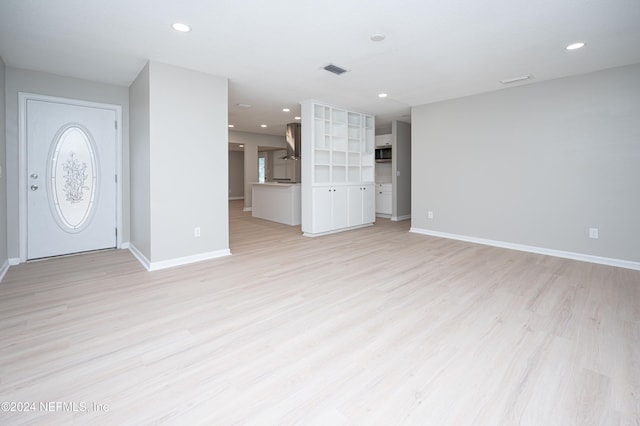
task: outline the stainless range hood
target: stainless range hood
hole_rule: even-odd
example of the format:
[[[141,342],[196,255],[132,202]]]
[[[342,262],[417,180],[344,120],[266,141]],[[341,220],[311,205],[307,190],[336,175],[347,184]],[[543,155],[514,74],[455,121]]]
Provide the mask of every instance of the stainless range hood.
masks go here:
[[[301,179],[301,163],[300,159],[301,151],[301,123],[289,123],[286,127],[286,146],[287,154],[281,159],[288,160],[289,165],[288,168],[289,169],[288,176],[292,176],[290,179],[286,179],[287,182],[296,183],[300,183]],[[285,180],[279,180],[284,182]]]
[[[285,159],[298,160],[300,159],[301,141],[301,123],[288,123],[286,129],[286,133],[287,155],[284,157]]]

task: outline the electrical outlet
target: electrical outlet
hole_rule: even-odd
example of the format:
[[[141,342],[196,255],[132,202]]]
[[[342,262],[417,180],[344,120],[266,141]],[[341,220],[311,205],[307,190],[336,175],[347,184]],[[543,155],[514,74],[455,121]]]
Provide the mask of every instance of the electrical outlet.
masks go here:
[[[589,228],[589,238],[596,239],[600,238],[599,237],[599,232],[598,228]]]
[[[201,231],[200,227],[195,227],[194,230],[194,236],[196,237],[200,237],[201,235]]]
[[[427,217],[429,218],[427,219],[433,219],[433,211],[428,211]]]

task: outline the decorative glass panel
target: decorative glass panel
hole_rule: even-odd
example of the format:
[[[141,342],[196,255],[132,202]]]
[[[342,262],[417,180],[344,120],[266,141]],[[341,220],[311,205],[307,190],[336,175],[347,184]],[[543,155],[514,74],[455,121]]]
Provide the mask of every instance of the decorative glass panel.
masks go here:
[[[60,133],[54,145],[51,157],[49,174],[50,178],[50,189],[52,209],[57,215],[57,222],[62,228],[70,232],[77,232],[81,230],[93,212],[97,186],[97,172],[95,152],[89,136],[84,130],[76,126],[70,126]]]

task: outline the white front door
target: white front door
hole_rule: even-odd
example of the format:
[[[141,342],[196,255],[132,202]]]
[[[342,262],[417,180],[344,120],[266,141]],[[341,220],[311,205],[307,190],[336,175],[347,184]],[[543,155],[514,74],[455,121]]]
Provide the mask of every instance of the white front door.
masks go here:
[[[117,144],[116,123],[116,112],[112,109],[84,106],[40,100],[28,99],[26,105],[27,195],[27,260],[100,249],[116,247],[116,148]]]

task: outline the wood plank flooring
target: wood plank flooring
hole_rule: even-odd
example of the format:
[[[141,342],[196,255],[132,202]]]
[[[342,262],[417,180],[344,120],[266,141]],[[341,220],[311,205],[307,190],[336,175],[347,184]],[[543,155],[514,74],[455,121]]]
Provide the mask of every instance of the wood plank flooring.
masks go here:
[[[638,425],[640,417],[640,272],[408,233],[409,223],[379,219],[374,227],[317,238],[302,237],[298,228],[250,218],[240,202],[230,202],[231,256],[148,274],[128,251],[99,252],[12,266],[0,286],[0,401],[38,404],[27,412],[0,412],[0,424],[51,424],[373,425]]]

